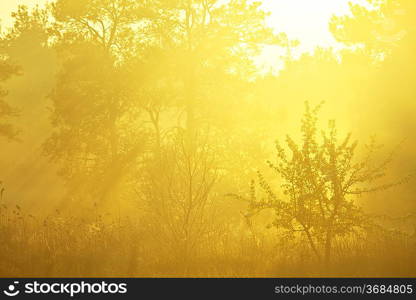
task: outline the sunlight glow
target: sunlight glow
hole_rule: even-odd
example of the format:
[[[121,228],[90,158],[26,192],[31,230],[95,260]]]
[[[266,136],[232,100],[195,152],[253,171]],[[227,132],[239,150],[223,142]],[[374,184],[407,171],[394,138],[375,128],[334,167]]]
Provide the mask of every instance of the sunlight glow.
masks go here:
[[[0,109],[0,277],[172,277],[416,277],[415,131],[416,87],[416,0],[0,0]]]
[[[328,23],[333,14],[340,15],[347,14],[349,9],[348,2],[361,2],[363,1],[339,0],[316,0],[312,1],[308,0],[270,0],[264,2],[264,8],[272,13],[269,19],[269,25],[275,28],[276,32],[285,32],[292,39],[298,39],[301,43],[300,48],[304,51],[311,51],[317,46],[336,47],[338,45],[331,34],[328,29]]]
[[[286,32],[291,39],[297,39],[301,41],[300,52],[311,51],[317,46],[341,47],[334,39],[328,29],[328,22],[333,14],[340,15],[347,14],[349,8],[348,3],[362,3],[366,0],[267,0],[262,4],[265,10],[272,13],[268,20],[269,25],[274,28],[276,32]],[[24,5],[33,6],[37,4],[43,5],[51,0],[9,0],[2,1],[0,13],[1,24],[5,27],[12,25],[10,14],[18,5]]]

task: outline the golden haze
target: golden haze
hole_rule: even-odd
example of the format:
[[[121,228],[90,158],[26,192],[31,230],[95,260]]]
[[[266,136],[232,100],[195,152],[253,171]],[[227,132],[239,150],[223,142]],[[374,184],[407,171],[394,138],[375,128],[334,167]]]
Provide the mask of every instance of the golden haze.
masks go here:
[[[158,1],[114,0],[58,0],[36,6],[14,6],[10,26],[2,29],[0,40],[0,277],[48,276],[179,276],[236,277],[271,276],[415,276],[416,265],[415,162],[415,98],[416,2],[412,0],[353,1],[348,7],[344,1],[315,1],[315,5],[299,6],[286,20],[272,21],[265,9],[278,9],[266,1],[226,0],[180,0]],[[329,33],[311,29],[323,27],[309,12],[324,15],[336,14],[327,20]],[[311,23],[310,32],[295,34],[307,21]],[[0,8],[10,10],[10,0]],[[270,72],[258,63],[264,60]]]

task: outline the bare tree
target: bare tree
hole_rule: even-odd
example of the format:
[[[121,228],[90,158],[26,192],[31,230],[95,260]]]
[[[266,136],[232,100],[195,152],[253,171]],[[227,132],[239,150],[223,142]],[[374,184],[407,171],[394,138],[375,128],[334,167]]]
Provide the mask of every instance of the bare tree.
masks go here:
[[[212,223],[210,211],[212,203],[211,194],[218,177],[218,171],[216,167],[214,151],[207,139],[200,136],[195,148],[189,147],[184,129],[174,129],[165,139],[159,156],[149,160],[144,169],[145,175],[140,183],[139,192],[140,198],[144,202],[150,218],[153,229],[157,232],[158,244],[167,246],[170,252],[176,254],[183,259],[185,268],[188,258],[193,254],[201,239],[208,234],[210,226]]]

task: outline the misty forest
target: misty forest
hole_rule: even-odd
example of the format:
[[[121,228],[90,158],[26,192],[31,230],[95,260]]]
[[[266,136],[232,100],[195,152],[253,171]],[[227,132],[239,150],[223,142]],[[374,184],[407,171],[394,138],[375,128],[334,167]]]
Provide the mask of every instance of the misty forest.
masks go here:
[[[367,0],[351,3],[346,15],[333,15],[327,26],[339,47],[317,47],[311,52],[298,52],[303,42],[268,25],[269,12],[262,7],[262,1],[234,0],[57,0],[35,6],[16,5],[11,16],[11,24],[0,29],[0,277],[42,276],[230,277],[333,276],[416,276],[416,155],[416,0]],[[264,49],[275,49],[276,66],[265,67],[258,62],[265,59]]]

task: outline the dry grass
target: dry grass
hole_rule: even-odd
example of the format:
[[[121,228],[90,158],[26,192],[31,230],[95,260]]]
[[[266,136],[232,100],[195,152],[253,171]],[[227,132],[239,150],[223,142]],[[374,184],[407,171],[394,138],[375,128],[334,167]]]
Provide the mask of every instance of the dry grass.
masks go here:
[[[5,277],[96,277],[126,276],[143,277],[292,277],[307,276],[388,277],[410,277],[416,275],[416,242],[410,235],[377,227],[369,230],[361,237],[356,236],[336,241],[334,248],[334,258],[331,268],[325,270],[313,258],[308,247],[302,240],[292,241],[279,240],[278,235],[270,234],[254,240],[247,230],[215,232],[208,239],[202,239],[189,257],[182,257],[168,250],[176,245],[166,245],[149,232],[148,224],[126,217],[119,221],[113,221],[111,216],[98,215],[88,219],[84,219],[65,216],[57,211],[51,216],[40,218],[24,213],[20,207],[8,207],[3,205],[1,209],[0,234],[0,276]]]

